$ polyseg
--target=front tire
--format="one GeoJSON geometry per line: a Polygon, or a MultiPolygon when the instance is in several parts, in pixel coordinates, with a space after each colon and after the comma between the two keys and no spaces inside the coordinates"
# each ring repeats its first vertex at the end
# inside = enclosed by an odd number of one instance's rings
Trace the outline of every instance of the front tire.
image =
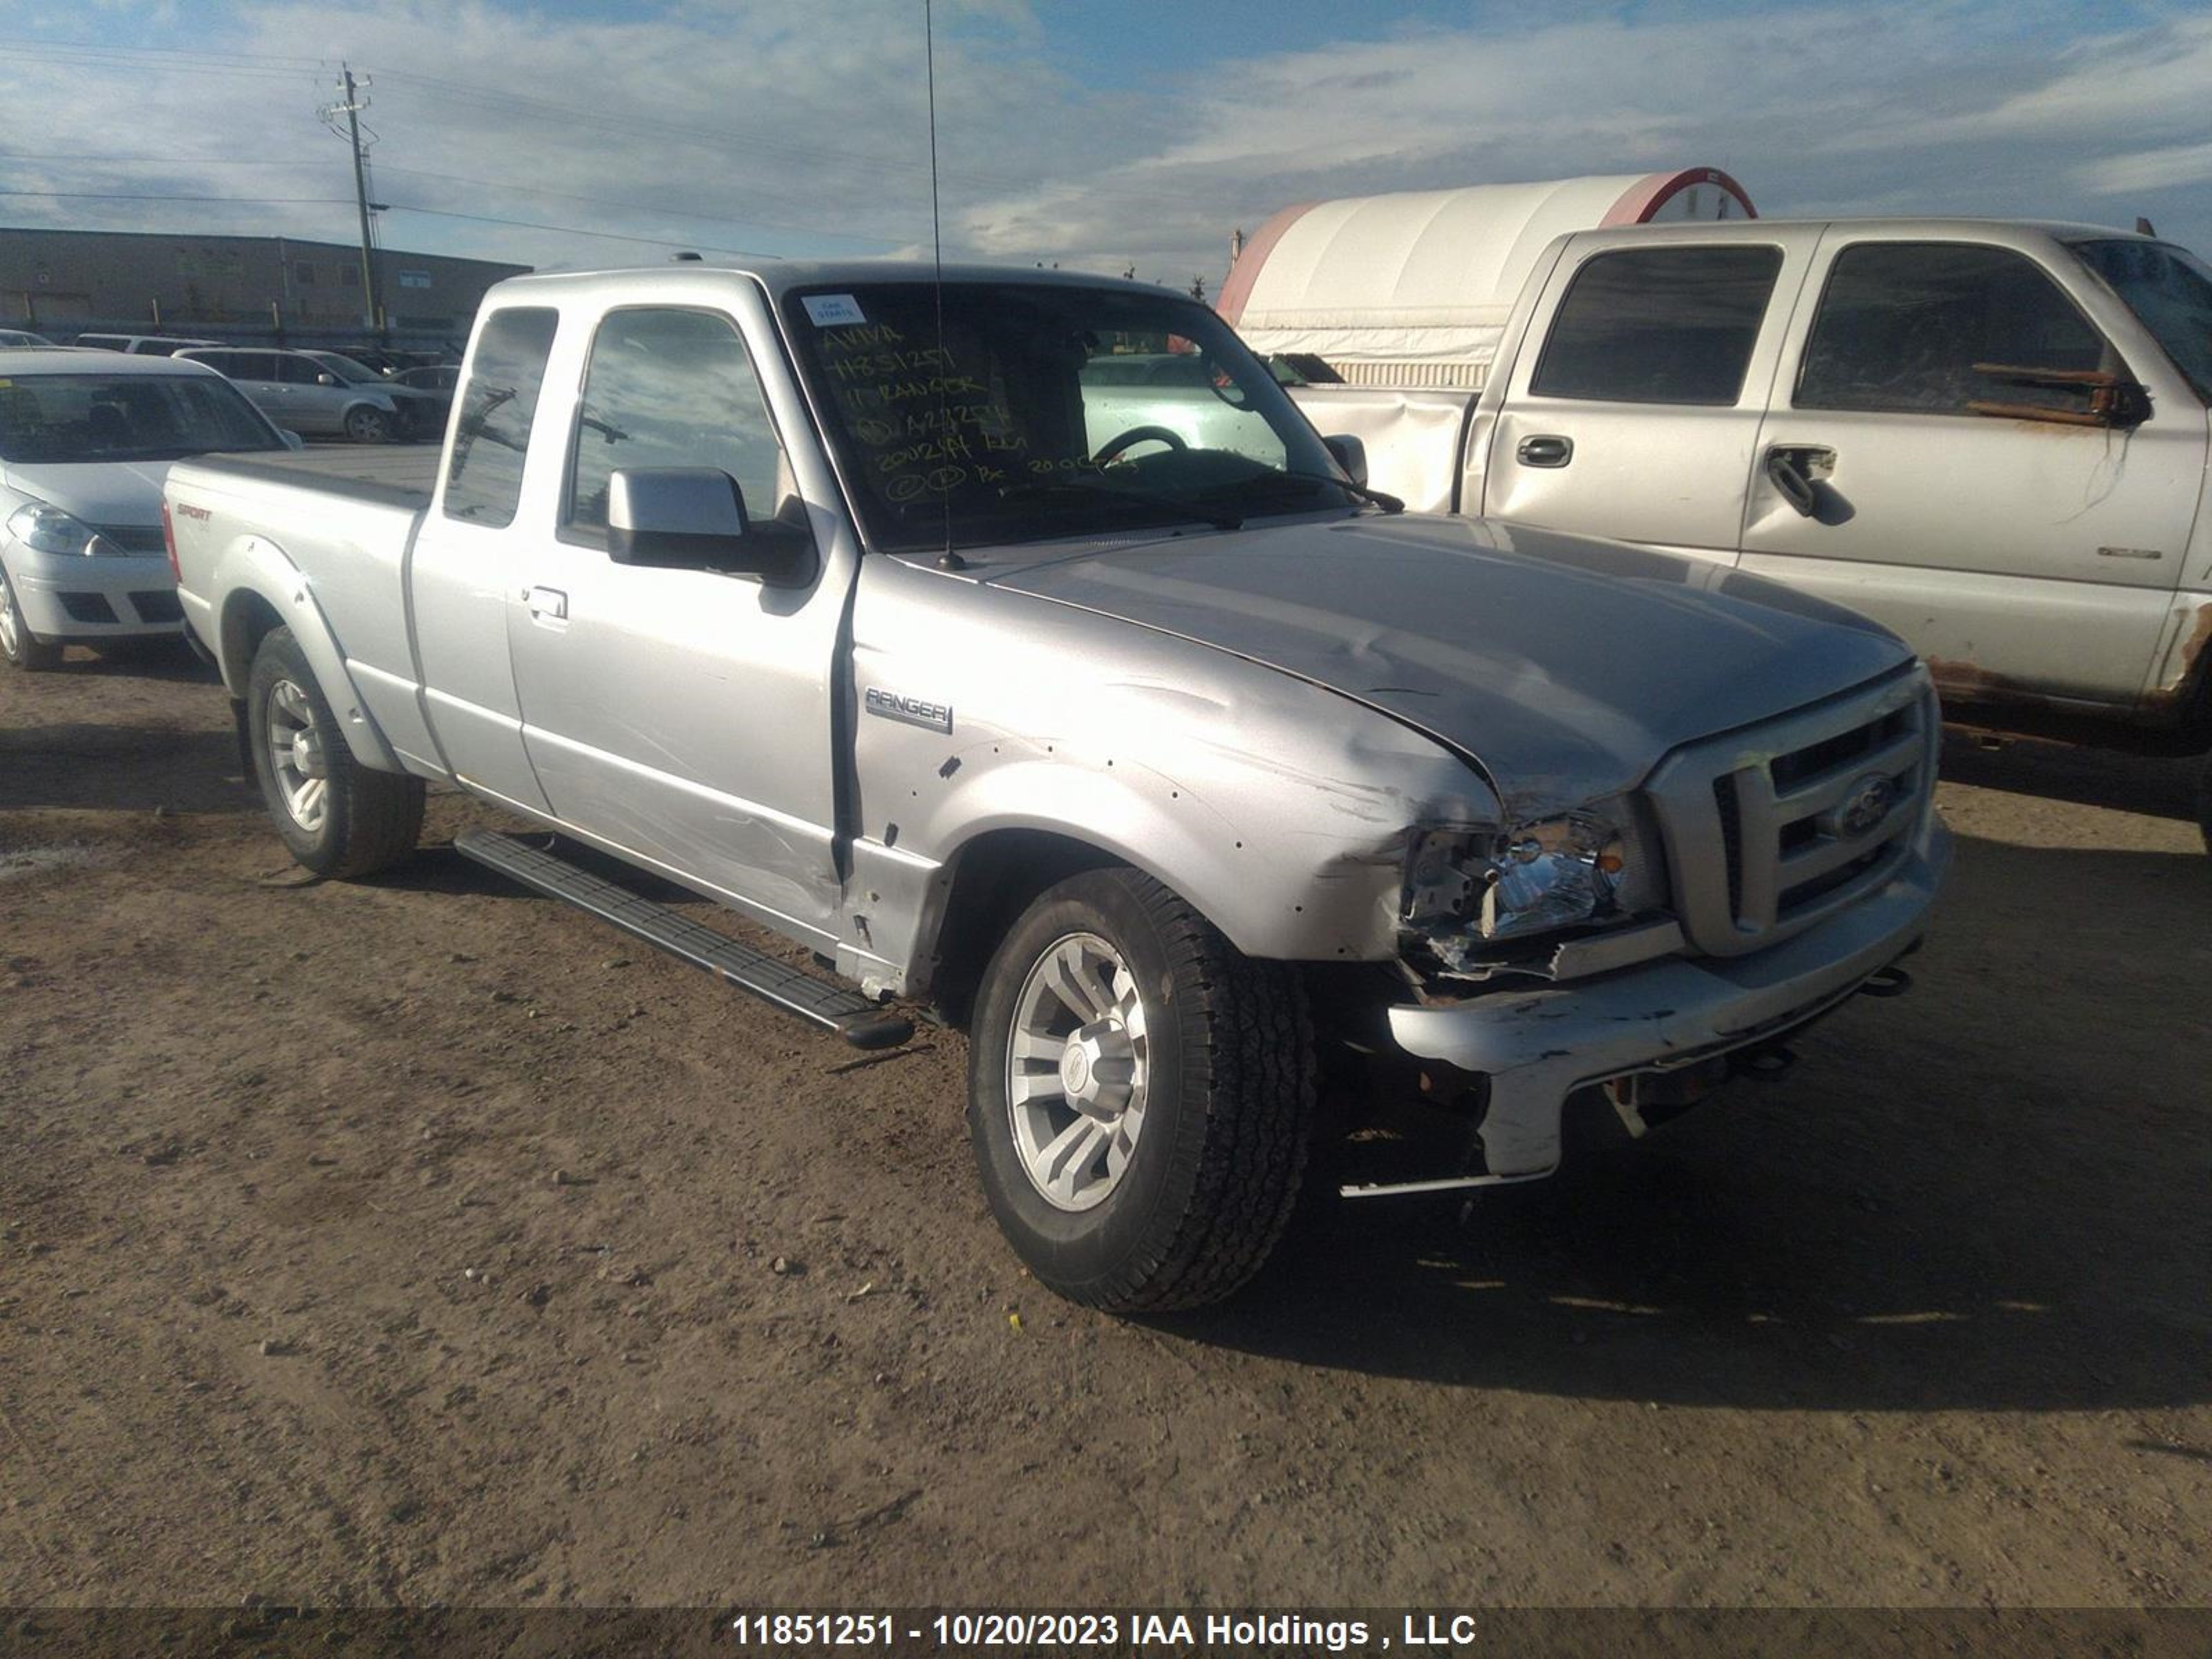
{"type": "Polygon", "coordinates": [[[368,444],[380,444],[391,441],[393,434],[392,419],[376,408],[363,405],[349,410],[345,417],[345,428],[348,437],[355,441],[368,444]]]}
{"type": "Polygon", "coordinates": [[[59,642],[42,640],[32,633],[19,607],[4,569],[0,569],[0,655],[14,668],[26,672],[47,672],[59,666],[64,649],[59,642]]]}
{"type": "Polygon", "coordinates": [[[321,877],[349,879],[374,874],[406,856],[416,845],[424,811],[424,787],[421,779],[362,766],[355,757],[294,634],[282,626],[264,636],[254,659],[247,689],[247,728],[257,778],[268,811],[288,848],[300,864],[321,877]]]}
{"type": "Polygon", "coordinates": [[[1314,1108],[1314,1041],[1303,981],[1291,967],[1247,959],[1188,905],[1143,873],[1118,866],[1080,873],[1047,890],[1017,921],[985,971],[971,1026],[969,1129],[987,1198],[1009,1243],[1042,1285],[1073,1302],[1115,1311],[1158,1311],[1204,1305],[1230,1296],[1262,1266],[1291,1215],[1307,1159],[1314,1108]]]}

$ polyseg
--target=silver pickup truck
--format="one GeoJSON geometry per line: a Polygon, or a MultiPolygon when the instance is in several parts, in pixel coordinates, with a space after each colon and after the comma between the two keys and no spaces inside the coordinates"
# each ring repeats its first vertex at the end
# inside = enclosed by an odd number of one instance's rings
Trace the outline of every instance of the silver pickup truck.
{"type": "Polygon", "coordinates": [[[511,280],[491,291],[477,326],[432,495],[240,459],[178,466],[166,495],[185,616],[222,670],[275,825],[301,863],[341,878],[389,866],[416,844],[425,779],[452,781],[581,848],[570,858],[477,830],[459,848],[863,1044],[902,1039],[885,998],[929,1004],[972,1034],[969,1128],[988,1200],[1023,1261],[1062,1295],[1116,1310],[1188,1306],[1228,1294],[1266,1258],[1302,1184],[1323,1057],[1359,1053],[1458,1115],[1451,1160],[1417,1188],[1534,1179],[1556,1167],[1571,1097],[1642,1129],[1860,990],[1900,990],[1948,853],[1932,805],[1935,697],[1909,650],[1864,619],[1751,576],[1613,544],[1398,510],[1358,482],[1357,446],[1323,441],[1218,317],[1163,290],[1072,276],[902,265],[699,266],[511,280]],[[607,879],[608,855],[699,892],[811,949],[836,985],[607,879]],[[1173,422],[1194,402],[1207,411],[1202,443],[1173,422]]]}
{"type": "MultiPolygon", "coordinates": [[[[1601,228],[1559,237],[1534,260],[1478,391],[1425,389],[1448,365],[1401,365],[1407,387],[1318,385],[1293,392],[1311,419],[1364,439],[1376,482],[1414,504],[1631,540],[1780,580],[1876,618],[1924,656],[1952,718],[2000,730],[2166,753],[2204,755],[2212,743],[2212,270],[2185,250],[2147,235],[2091,226],[1952,219],[1708,223],[1601,228]]],[[[2199,815],[2212,845],[2212,757],[2207,757],[2199,815]]]]}

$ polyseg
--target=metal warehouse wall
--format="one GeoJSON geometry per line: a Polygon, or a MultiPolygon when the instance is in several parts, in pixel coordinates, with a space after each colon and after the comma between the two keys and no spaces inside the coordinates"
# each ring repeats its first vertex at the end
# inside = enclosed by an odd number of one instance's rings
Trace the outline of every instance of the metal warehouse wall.
{"type": "MultiPolygon", "coordinates": [[[[32,328],[64,340],[81,331],[193,333],[264,341],[291,334],[365,338],[358,247],[275,237],[212,236],[0,228],[0,325],[32,328]]],[[[376,254],[379,295],[392,338],[457,341],[465,337],[487,288],[529,267],[381,249],[376,254]]]]}

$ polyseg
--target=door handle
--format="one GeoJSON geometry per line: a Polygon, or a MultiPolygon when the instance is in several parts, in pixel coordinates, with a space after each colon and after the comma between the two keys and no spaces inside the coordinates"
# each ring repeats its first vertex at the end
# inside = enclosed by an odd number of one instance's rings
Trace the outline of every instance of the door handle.
{"type": "Polygon", "coordinates": [[[522,597],[527,607],[534,617],[566,621],[568,615],[568,595],[562,591],[543,586],[532,586],[524,590],[522,597]]]}
{"type": "Polygon", "coordinates": [[[1811,518],[1816,515],[1820,501],[1814,477],[1832,473],[1836,458],[1834,449],[1821,447],[1777,445],[1767,450],[1764,463],[1766,474],[1778,494],[1799,515],[1811,518]]]}
{"type": "Polygon", "coordinates": [[[1571,459],[1574,447],[1571,438],[1555,434],[1540,434],[1523,438],[1516,450],[1516,457],[1522,465],[1533,467],[1558,468],[1568,465],[1571,459]]]}

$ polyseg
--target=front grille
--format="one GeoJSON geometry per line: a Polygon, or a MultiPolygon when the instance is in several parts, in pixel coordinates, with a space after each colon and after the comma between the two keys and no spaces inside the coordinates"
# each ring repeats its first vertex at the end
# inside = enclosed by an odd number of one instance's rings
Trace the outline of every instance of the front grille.
{"type": "Polygon", "coordinates": [[[183,615],[180,603],[174,590],[131,591],[129,598],[141,621],[149,623],[166,623],[181,622],[183,615]]]}
{"type": "Polygon", "coordinates": [[[93,527],[100,538],[122,552],[137,555],[162,554],[166,550],[162,531],[157,523],[153,526],[96,526],[93,527]]]}
{"type": "Polygon", "coordinates": [[[1934,782],[1936,711],[1924,675],[1915,672],[1771,722],[1678,750],[1656,771],[1647,789],[1664,837],[1679,916],[1693,945],[1710,954],[1733,955],[1760,948],[1812,925],[1889,877],[1907,857],[1928,811],[1934,782]]]}
{"type": "Polygon", "coordinates": [[[107,598],[96,592],[61,591],[58,596],[66,613],[75,622],[88,624],[114,624],[118,619],[107,598]]]}

